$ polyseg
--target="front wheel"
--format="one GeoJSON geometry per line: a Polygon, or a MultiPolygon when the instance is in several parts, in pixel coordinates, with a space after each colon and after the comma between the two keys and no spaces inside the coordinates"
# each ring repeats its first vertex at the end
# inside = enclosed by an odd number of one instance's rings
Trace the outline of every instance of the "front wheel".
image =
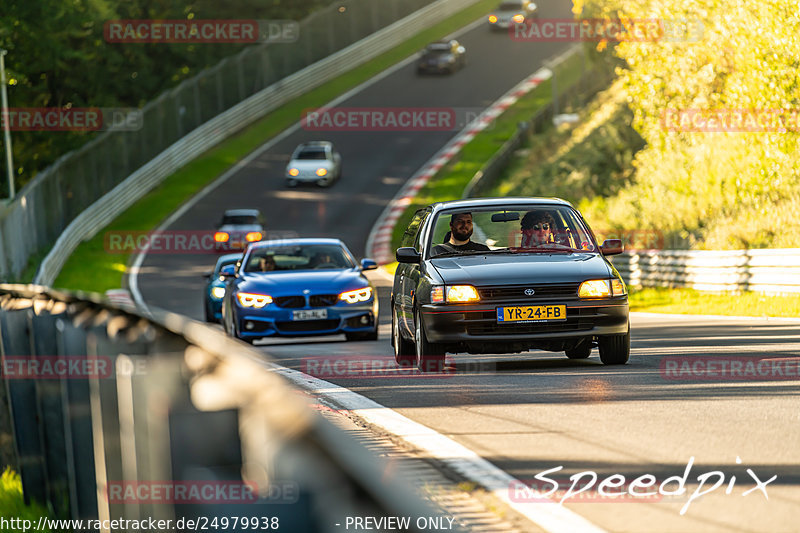
{"type": "Polygon", "coordinates": [[[416,360],[418,369],[423,372],[440,372],[444,369],[445,354],[443,346],[428,341],[422,320],[420,316],[420,311],[415,314],[415,334],[416,360]]]}
{"type": "Polygon", "coordinates": [[[573,348],[565,351],[567,357],[571,359],[584,359],[590,357],[592,349],[592,345],[591,340],[585,340],[573,348]]]}
{"type": "Polygon", "coordinates": [[[601,361],[607,365],[619,365],[628,363],[630,352],[630,327],[626,334],[620,335],[603,336],[598,338],[598,347],[601,361]]]}
{"type": "Polygon", "coordinates": [[[416,358],[414,343],[403,339],[400,329],[396,310],[392,305],[392,343],[394,351],[395,360],[398,366],[403,367],[411,367],[416,358]]]}

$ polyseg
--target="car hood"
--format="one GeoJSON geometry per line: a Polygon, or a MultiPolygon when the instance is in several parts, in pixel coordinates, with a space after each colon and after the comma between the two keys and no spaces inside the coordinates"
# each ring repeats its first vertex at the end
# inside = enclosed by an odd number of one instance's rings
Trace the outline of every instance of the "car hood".
{"type": "Polygon", "coordinates": [[[238,283],[238,289],[247,292],[264,292],[272,296],[284,296],[302,294],[305,289],[311,290],[310,294],[328,294],[357,289],[370,284],[357,270],[350,269],[342,270],[336,270],[324,270],[291,272],[245,273],[238,283]]]}
{"type": "Polygon", "coordinates": [[[305,171],[309,170],[313,171],[319,168],[324,168],[328,170],[331,170],[333,166],[333,162],[329,160],[325,159],[326,160],[293,160],[286,166],[296,168],[301,171],[305,171]]]}
{"type": "Polygon", "coordinates": [[[446,284],[472,284],[478,286],[501,285],[515,285],[529,283],[559,283],[578,282],[593,278],[609,278],[612,274],[602,255],[591,253],[533,253],[529,254],[479,254],[460,257],[448,257],[429,260],[446,284]]]}

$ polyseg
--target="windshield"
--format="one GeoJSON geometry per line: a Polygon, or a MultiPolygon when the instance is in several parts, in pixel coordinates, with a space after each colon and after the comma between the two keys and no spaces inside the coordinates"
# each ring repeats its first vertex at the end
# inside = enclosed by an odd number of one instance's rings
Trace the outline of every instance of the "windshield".
{"type": "Polygon", "coordinates": [[[223,217],[221,225],[255,225],[259,224],[257,216],[253,215],[227,215],[223,217]]]}
{"type": "Polygon", "coordinates": [[[439,53],[450,52],[451,48],[449,44],[432,44],[427,47],[428,52],[434,52],[439,53]]]}
{"type": "Polygon", "coordinates": [[[296,155],[295,159],[300,160],[323,160],[327,159],[326,153],[324,148],[308,148],[303,150],[296,155]]]}
{"type": "Polygon", "coordinates": [[[522,205],[487,209],[451,210],[439,212],[434,222],[431,241],[428,248],[431,257],[468,253],[529,253],[561,251],[573,251],[592,252],[598,249],[589,231],[574,210],[566,206],[540,205],[522,205]]]}
{"type": "Polygon", "coordinates": [[[258,247],[251,252],[244,267],[245,272],[299,271],[304,270],[321,270],[353,268],[355,264],[349,253],[342,246],[334,245],[313,244],[308,245],[258,247]]]}
{"type": "Polygon", "coordinates": [[[522,10],[522,5],[518,2],[504,2],[499,6],[498,11],[518,11],[522,10]]]}

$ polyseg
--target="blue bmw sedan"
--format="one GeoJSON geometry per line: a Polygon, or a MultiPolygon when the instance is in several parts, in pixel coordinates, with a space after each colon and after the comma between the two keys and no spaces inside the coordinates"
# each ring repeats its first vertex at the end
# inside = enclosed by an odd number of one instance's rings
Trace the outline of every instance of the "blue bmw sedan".
{"type": "Polygon", "coordinates": [[[301,336],[345,334],[348,340],[376,340],[378,333],[378,300],[374,288],[362,272],[377,268],[376,262],[364,258],[359,265],[343,242],[337,239],[310,239],[306,238],[253,243],[248,247],[239,266],[229,265],[221,271],[228,284],[223,306],[223,326],[228,334],[251,343],[260,338],[276,336],[301,336]]]}

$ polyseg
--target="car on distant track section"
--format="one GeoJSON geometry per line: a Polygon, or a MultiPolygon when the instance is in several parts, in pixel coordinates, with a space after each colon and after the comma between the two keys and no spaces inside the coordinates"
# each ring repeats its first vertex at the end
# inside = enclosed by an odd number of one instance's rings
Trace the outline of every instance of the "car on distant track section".
{"type": "Polygon", "coordinates": [[[221,311],[223,298],[225,294],[225,278],[219,274],[223,267],[229,265],[235,265],[242,257],[242,253],[234,253],[220,256],[217,260],[213,270],[202,275],[207,279],[204,294],[204,314],[206,322],[219,322],[221,319],[221,311]]]}
{"type": "Polygon", "coordinates": [[[538,17],[538,8],[536,4],[527,0],[505,0],[488,16],[488,22],[491,29],[496,30],[507,30],[513,26],[523,24],[538,17]]]}
{"type": "Polygon", "coordinates": [[[372,259],[363,259],[358,264],[344,243],[337,239],[301,238],[259,242],[249,246],[238,266],[228,265],[220,271],[228,279],[222,313],[223,327],[228,334],[251,343],[259,338],[279,336],[285,337],[344,334],[348,340],[374,340],[378,338],[378,318],[379,306],[375,289],[362,272],[378,268],[372,259]]]}
{"type": "Polygon", "coordinates": [[[215,248],[217,252],[243,250],[251,243],[263,240],[264,236],[264,220],[259,210],[255,209],[231,209],[226,210],[214,234],[215,248]]]}
{"type": "Polygon", "coordinates": [[[434,204],[417,211],[404,234],[401,247],[396,252],[398,263],[391,295],[392,343],[397,364],[404,365],[416,364],[422,370],[438,371],[443,367],[446,353],[517,353],[535,349],[565,352],[570,359],[588,358],[594,346],[598,347],[601,361],[606,364],[625,364],[629,359],[630,331],[627,289],[619,273],[606,256],[622,253],[622,241],[615,239],[606,240],[600,247],[580,213],[567,202],[559,199],[519,198],[480,198],[434,204]]]}
{"type": "Polygon", "coordinates": [[[322,187],[328,187],[341,178],[342,168],[342,159],[340,154],[335,148],[332,142],[326,141],[311,141],[299,145],[294,151],[286,167],[285,176],[287,186],[294,187],[301,183],[313,182],[322,187]]]}
{"type": "Polygon", "coordinates": [[[421,54],[417,62],[417,74],[436,73],[452,73],[466,65],[466,49],[457,40],[453,39],[430,43],[421,54]]]}

